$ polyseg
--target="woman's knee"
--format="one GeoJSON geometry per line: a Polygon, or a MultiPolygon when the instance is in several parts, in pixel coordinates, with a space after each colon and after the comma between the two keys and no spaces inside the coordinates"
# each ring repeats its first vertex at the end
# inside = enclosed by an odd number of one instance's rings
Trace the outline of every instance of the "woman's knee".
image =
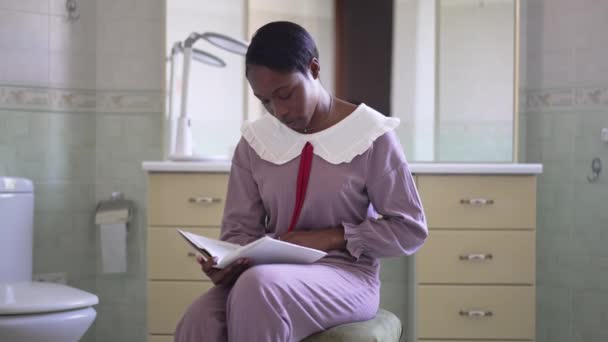
{"type": "Polygon", "coordinates": [[[232,288],[228,300],[228,304],[229,308],[239,307],[245,309],[249,308],[255,310],[256,308],[251,306],[257,306],[267,304],[271,304],[277,300],[277,296],[279,291],[280,277],[278,273],[273,269],[272,265],[261,265],[250,268],[242,274],[232,288]]]}

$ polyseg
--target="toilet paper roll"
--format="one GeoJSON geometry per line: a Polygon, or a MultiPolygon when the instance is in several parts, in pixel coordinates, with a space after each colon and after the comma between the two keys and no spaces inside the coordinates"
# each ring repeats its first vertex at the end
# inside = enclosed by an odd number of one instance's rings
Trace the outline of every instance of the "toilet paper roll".
{"type": "Polygon", "coordinates": [[[102,271],[105,273],[119,273],[126,272],[127,268],[126,251],[126,246],[127,228],[125,223],[121,223],[119,224],[105,224],[100,226],[101,236],[102,271]]]}

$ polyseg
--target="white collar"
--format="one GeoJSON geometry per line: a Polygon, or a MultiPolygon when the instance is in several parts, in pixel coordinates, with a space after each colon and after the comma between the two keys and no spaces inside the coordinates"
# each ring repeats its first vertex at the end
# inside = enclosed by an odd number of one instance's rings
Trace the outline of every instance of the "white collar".
{"type": "Polygon", "coordinates": [[[397,118],[387,117],[362,103],[349,115],[334,125],[320,132],[309,134],[303,134],[295,131],[286,126],[273,116],[268,114],[252,122],[244,122],[241,129],[243,137],[260,157],[262,159],[275,164],[280,165],[288,162],[299,156],[305,143],[309,142],[313,145],[315,154],[331,164],[348,163],[355,157],[366,152],[377,138],[397,127],[401,121],[397,118]]]}

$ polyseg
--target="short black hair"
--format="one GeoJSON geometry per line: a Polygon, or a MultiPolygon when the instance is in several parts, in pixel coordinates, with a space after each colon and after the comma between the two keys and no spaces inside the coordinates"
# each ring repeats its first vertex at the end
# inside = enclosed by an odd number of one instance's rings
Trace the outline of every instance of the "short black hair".
{"type": "Polygon", "coordinates": [[[267,24],[259,28],[255,33],[248,48],[246,55],[246,65],[257,65],[264,66],[275,71],[284,72],[291,72],[298,71],[304,74],[308,72],[310,63],[313,58],[319,59],[318,49],[311,35],[301,26],[292,22],[284,21],[275,21],[267,24]]]}

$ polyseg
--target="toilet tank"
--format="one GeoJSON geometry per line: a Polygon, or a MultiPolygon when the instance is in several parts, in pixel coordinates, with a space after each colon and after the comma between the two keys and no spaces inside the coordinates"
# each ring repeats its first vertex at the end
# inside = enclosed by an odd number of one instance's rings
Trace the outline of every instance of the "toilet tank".
{"type": "Polygon", "coordinates": [[[0,282],[31,281],[32,277],[33,226],[33,218],[34,200],[33,185],[30,180],[20,178],[0,177],[0,282]]]}

